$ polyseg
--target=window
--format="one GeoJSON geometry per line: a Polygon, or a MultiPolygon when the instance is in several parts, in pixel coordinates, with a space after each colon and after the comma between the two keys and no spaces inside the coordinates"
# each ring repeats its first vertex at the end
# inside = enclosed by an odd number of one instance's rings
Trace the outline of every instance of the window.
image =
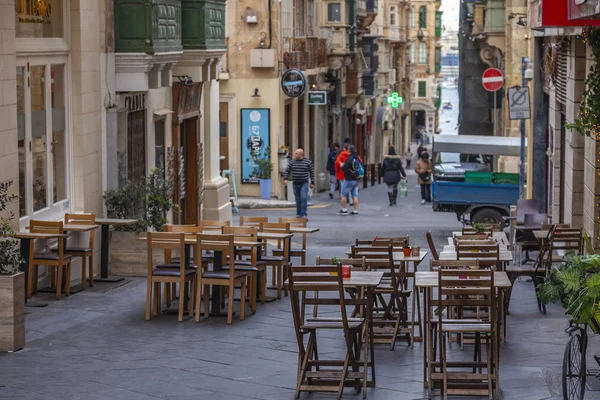
{"type": "MultiPolygon", "coordinates": [[[[30,64],[29,69],[22,65],[16,68],[17,92],[17,112],[20,212],[20,218],[29,217],[48,211],[64,210],[62,202],[68,199],[67,139],[66,118],[66,89],[65,68],[64,64],[30,64]]],[[[18,62],[25,65],[29,60],[25,59],[18,62]]]]}
{"type": "Polygon", "coordinates": [[[293,0],[282,0],[281,6],[282,10],[282,36],[285,38],[289,38],[293,36],[293,0]]]}
{"type": "Polygon", "coordinates": [[[426,6],[421,6],[419,9],[419,27],[422,28],[426,28],[427,26],[427,17],[426,6]]]}
{"type": "Polygon", "coordinates": [[[416,54],[415,56],[416,50],[414,45],[411,45],[410,48],[410,62],[411,64],[415,64],[416,60],[416,54]]]}
{"type": "Polygon", "coordinates": [[[16,11],[17,15],[16,30],[16,37],[21,38],[56,38],[63,37],[63,0],[16,0],[16,11]]]}
{"type": "Polygon", "coordinates": [[[155,122],[155,168],[160,168],[163,172],[163,176],[164,178],[165,170],[166,159],[165,155],[166,153],[165,144],[165,121],[166,120],[162,119],[155,122]]]}
{"type": "Polygon", "coordinates": [[[331,2],[327,4],[327,21],[331,23],[337,23],[342,22],[341,15],[341,3],[337,2],[331,2]]]}
{"type": "Polygon", "coordinates": [[[416,11],[415,7],[411,7],[410,16],[410,26],[411,28],[415,28],[416,26],[416,11]]]}
{"type": "Polygon", "coordinates": [[[419,64],[426,64],[427,62],[427,45],[424,43],[420,43],[419,45],[419,49],[418,60],[419,64]]]}
{"type": "Polygon", "coordinates": [[[390,12],[390,24],[391,26],[395,26],[396,24],[396,9],[395,7],[391,7],[390,12]]]}
{"type": "Polygon", "coordinates": [[[427,95],[427,91],[426,86],[427,88],[427,82],[425,81],[418,81],[418,92],[417,97],[421,98],[425,98],[427,95]]]}
{"type": "Polygon", "coordinates": [[[315,34],[314,30],[315,8],[315,1],[313,0],[307,0],[307,15],[306,13],[307,19],[307,28],[306,35],[309,36],[314,36],[315,34]]]}
{"type": "Polygon", "coordinates": [[[304,0],[295,0],[295,37],[305,37],[305,13],[306,13],[304,0]]]}

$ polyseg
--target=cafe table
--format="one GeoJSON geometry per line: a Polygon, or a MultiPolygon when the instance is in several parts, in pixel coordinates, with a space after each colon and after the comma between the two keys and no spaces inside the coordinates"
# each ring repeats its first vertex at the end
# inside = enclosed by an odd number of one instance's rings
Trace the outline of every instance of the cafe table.
{"type": "MultiPolygon", "coordinates": [[[[432,328],[431,319],[433,316],[430,309],[433,305],[429,305],[429,299],[431,294],[431,290],[438,287],[438,271],[418,271],[415,275],[415,284],[417,288],[424,289],[424,313],[426,329],[425,328],[424,353],[424,388],[433,383],[429,381],[430,373],[429,367],[431,360],[431,349],[433,348],[432,337],[432,328]]],[[[494,274],[494,287],[498,290],[497,303],[497,309],[498,323],[496,331],[496,342],[498,346],[503,338],[502,332],[505,323],[504,302],[505,291],[511,288],[511,283],[506,273],[502,271],[496,271],[494,274]]],[[[496,349],[495,361],[498,367],[499,358],[498,357],[498,349],[496,349]]]]}
{"type": "Polygon", "coordinates": [[[133,225],[139,221],[135,219],[126,219],[104,218],[96,218],[95,223],[101,226],[101,259],[100,266],[101,264],[100,279],[96,279],[96,281],[105,282],[118,282],[124,279],[123,277],[109,277],[110,265],[110,226],[122,226],[133,225]]]}
{"type": "MultiPolygon", "coordinates": [[[[32,241],[38,239],[42,240],[55,239],[67,239],[67,234],[36,233],[26,232],[17,232],[14,237],[20,240],[20,255],[22,260],[21,267],[24,274],[25,284],[25,303],[27,305],[29,272],[30,268],[30,252],[32,241]]],[[[44,306],[48,304],[43,305],[39,304],[38,306],[44,306]]]]}

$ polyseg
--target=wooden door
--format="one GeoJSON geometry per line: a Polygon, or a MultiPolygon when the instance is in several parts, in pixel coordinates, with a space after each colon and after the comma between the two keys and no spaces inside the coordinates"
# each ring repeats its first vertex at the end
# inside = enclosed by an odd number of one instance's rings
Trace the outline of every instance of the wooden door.
{"type": "Polygon", "coordinates": [[[229,169],[228,148],[228,124],[229,104],[222,101],[219,105],[220,131],[220,156],[225,158],[220,158],[220,169],[221,171],[229,169]]]}

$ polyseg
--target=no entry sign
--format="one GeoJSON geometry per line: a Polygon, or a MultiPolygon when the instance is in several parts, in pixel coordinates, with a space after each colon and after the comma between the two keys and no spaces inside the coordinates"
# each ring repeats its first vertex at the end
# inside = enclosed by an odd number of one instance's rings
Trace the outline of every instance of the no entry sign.
{"type": "Polygon", "coordinates": [[[489,68],[484,71],[482,78],[482,82],[483,86],[487,91],[494,92],[500,89],[503,85],[504,80],[502,71],[496,68],[489,68]]]}

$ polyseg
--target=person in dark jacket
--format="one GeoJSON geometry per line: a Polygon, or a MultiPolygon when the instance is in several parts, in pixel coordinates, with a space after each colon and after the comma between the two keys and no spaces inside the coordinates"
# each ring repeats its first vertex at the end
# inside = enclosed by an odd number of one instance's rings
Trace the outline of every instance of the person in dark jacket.
{"type": "Polygon", "coordinates": [[[335,165],[337,157],[339,153],[340,148],[339,143],[335,142],[329,151],[327,164],[326,168],[330,174],[330,186],[329,197],[333,200],[335,190],[338,183],[336,176],[336,170],[335,165]]]}
{"type": "Polygon", "coordinates": [[[359,183],[356,168],[359,161],[362,165],[362,160],[357,153],[354,145],[349,145],[348,150],[349,154],[340,169],[343,171],[345,180],[342,184],[342,191],[341,195],[342,209],[337,215],[348,215],[347,204],[348,206],[348,196],[349,194],[353,202],[353,210],[349,215],[358,215],[358,195],[359,183]]]}
{"type": "Polygon", "coordinates": [[[398,192],[398,184],[401,180],[406,178],[406,174],[402,165],[402,160],[400,156],[396,154],[394,146],[390,146],[388,153],[384,158],[382,167],[383,169],[383,181],[387,184],[388,188],[389,205],[392,206],[396,204],[398,192]]]}

